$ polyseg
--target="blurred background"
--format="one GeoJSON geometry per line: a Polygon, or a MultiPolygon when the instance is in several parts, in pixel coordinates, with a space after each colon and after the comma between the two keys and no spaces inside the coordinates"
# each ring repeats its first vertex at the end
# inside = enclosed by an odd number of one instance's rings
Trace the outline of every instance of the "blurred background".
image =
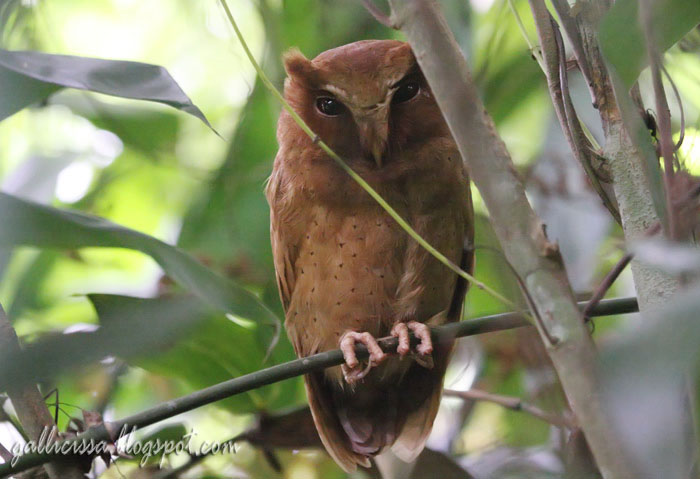
{"type": "MultiPolygon", "coordinates": [[[[282,318],[270,252],[268,210],[262,191],[276,152],[275,129],[280,106],[259,83],[216,0],[0,0],[0,44],[1,48],[144,62],[164,66],[222,137],[195,118],[166,106],[67,89],[0,122],[0,190],[27,200],[93,214],[176,245],[196,257],[203,264],[246,287],[282,318]]],[[[451,26],[469,62],[488,109],[527,184],[529,197],[546,224],[548,235],[560,245],[572,284],[583,299],[623,254],[621,232],[591,189],[566,144],[552,109],[544,77],[524,38],[537,39],[526,0],[441,0],[451,26]],[[521,15],[524,31],[519,27],[513,10],[521,15]]],[[[126,358],[111,357],[61,375],[41,390],[59,389],[59,426],[65,430],[71,417],[82,418],[81,409],[101,412],[106,420],[120,418],[197,389],[295,357],[284,333],[266,361],[269,342],[255,330],[262,326],[242,318],[221,317],[161,350],[126,358]]],[[[0,250],[0,300],[21,339],[29,343],[47,335],[95,330],[100,321],[88,295],[97,293],[148,298],[178,294],[178,289],[149,255],[122,248],[43,249],[21,247],[0,250]]],[[[339,478],[347,476],[319,449],[304,447],[314,440],[285,413],[306,403],[299,377],[197,410],[146,430],[146,434],[179,435],[194,428],[198,439],[225,441],[252,428],[265,436],[264,446],[241,441],[236,455],[218,455],[192,465],[186,455],[168,457],[167,467],[193,466],[180,477],[303,478],[339,478]],[[283,414],[299,437],[262,427],[268,414],[283,414]]],[[[446,477],[457,463],[475,477],[562,477],[570,452],[560,427],[525,412],[509,410],[496,403],[447,397],[428,446],[435,452],[433,471],[446,477]]],[[[336,46],[366,38],[401,38],[378,23],[356,2],[321,0],[231,0],[230,6],[254,54],[279,88],[284,80],[280,54],[293,45],[309,57],[336,46]]],[[[470,387],[518,398],[558,416],[567,414],[557,380],[535,331],[522,330],[496,333],[461,341],[446,383],[448,389],[466,390],[470,387]]],[[[681,157],[692,173],[700,175],[700,43],[695,35],[674,48],[667,54],[667,67],[685,103],[686,128],[681,157]]],[[[518,302],[519,291],[488,224],[487,213],[475,189],[477,219],[477,278],[518,302]]],[[[586,87],[575,70],[571,72],[571,88],[579,114],[600,143],[600,127],[586,87]]],[[[463,314],[470,318],[503,311],[503,306],[481,291],[471,290],[463,314]]],[[[138,469],[136,461],[125,459],[105,472],[93,471],[99,477],[160,477],[155,469],[138,469]]],[[[604,342],[634,316],[601,318],[595,322],[596,340],[604,342]]],[[[635,295],[627,271],[608,296],[635,295]]],[[[1,422],[0,441],[6,445],[22,439],[9,422],[1,422]]],[[[670,95],[672,113],[678,118],[678,102],[670,95]]]]}

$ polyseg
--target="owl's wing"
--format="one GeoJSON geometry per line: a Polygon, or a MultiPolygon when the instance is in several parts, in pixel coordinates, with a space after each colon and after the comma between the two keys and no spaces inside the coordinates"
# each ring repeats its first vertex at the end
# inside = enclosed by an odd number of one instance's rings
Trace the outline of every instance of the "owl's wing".
{"type": "Polygon", "coordinates": [[[276,167],[269,180],[265,191],[270,207],[270,223],[271,243],[275,270],[279,293],[285,313],[289,307],[295,284],[295,276],[294,265],[298,256],[299,243],[303,231],[297,208],[293,208],[291,196],[285,189],[283,183],[283,173],[276,167]]]}
{"type": "MultiPolygon", "coordinates": [[[[413,462],[422,451],[429,435],[439,408],[442,389],[442,382],[448,365],[453,343],[445,343],[437,345],[433,356],[435,361],[434,368],[429,371],[414,364],[414,371],[412,377],[412,388],[423,387],[431,393],[420,408],[414,410],[408,414],[402,432],[392,447],[392,451],[405,462],[413,462]]],[[[465,202],[461,202],[464,221],[464,227],[463,248],[460,263],[460,268],[473,275],[474,263],[474,215],[471,197],[468,187],[468,181],[465,177],[467,185],[467,197],[465,202]]],[[[464,301],[469,284],[464,278],[458,276],[454,289],[450,305],[447,311],[446,318],[448,322],[460,321],[464,301]]]]}
{"type": "MultiPolygon", "coordinates": [[[[392,451],[405,462],[413,462],[422,451],[430,433],[439,408],[442,389],[442,383],[450,358],[453,342],[437,344],[433,356],[435,363],[431,371],[417,365],[412,366],[412,388],[420,387],[431,392],[421,407],[407,414],[406,420],[401,434],[392,446],[392,451]]],[[[459,321],[465,296],[468,288],[468,282],[461,277],[458,277],[449,309],[447,313],[447,322],[459,321]]],[[[466,231],[460,267],[472,275],[474,262],[473,233],[473,226],[469,224],[466,231]]],[[[473,224],[471,217],[469,221],[473,224]]]]}
{"type": "MultiPolygon", "coordinates": [[[[295,286],[296,278],[295,264],[298,257],[301,242],[305,234],[305,225],[309,223],[302,216],[305,209],[295,202],[293,191],[286,191],[283,172],[275,168],[266,188],[266,195],[270,205],[271,217],[271,242],[278,287],[285,314],[290,305],[295,286]]],[[[370,464],[367,457],[352,451],[336,414],[330,391],[324,382],[322,373],[311,373],[304,376],[304,380],[308,399],[313,418],[321,439],[328,452],[346,472],[354,471],[359,464],[369,468],[370,464]]],[[[298,333],[296,324],[287,322],[286,325],[290,339],[298,355],[305,356],[309,354],[310,346],[304,344],[298,333]]]]}
{"type": "MultiPolygon", "coordinates": [[[[474,234],[474,214],[471,196],[469,189],[469,183],[467,179],[467,200],[462,203],[463,207],[463,215],[465,219],[464,226],[465,224],[462,255],[460,263],[460,268],[470,274],[473,274],[475,259],[474,234]]],[[[448,322],[459,321],[461,318],[462,308],[469,284],[464,278],[458,276],[453,294],[452,299],[447,315],[448,322]]]]}

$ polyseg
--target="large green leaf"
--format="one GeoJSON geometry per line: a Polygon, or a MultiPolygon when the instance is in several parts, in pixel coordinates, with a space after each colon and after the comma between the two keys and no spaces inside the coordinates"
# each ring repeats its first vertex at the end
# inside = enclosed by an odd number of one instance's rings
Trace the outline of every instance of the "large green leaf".
{"type": "Polygon", "coordinates": [[[195,116],[211,127],[203,113],[196,107],[164,67],[142,63],[48,54],[32,51],[11,51],[0,49],[0,83],[2,90],[0,97],[0,121],[28,106],[44,99],[53,93],[65,87],[91,91],[125,98],[158,102],[168,105],[195,116]]]}
{"type": "Polygon", "coordinates": [[[242,287],[210,270],[183,251],[148,235],[121,226],[104,219],[79,212],[63,210],[26,201],[0,192],[0,247],[26,245],[47,248],[118,247],[139,250],[156,260],[170,277],[191,291],[211,307],[265,324],[271,324],[278,328],[279,321],[276,315],[251,293],[242,287]]]}
{"type": "MultiPolygon", "coordinates": [[[[639,0],[617,0],[600,23],[599,39],[602,50],[608,60],[615,68],[626,88],[630,88],[647,64],[647,51],[645,47],[645,38],[639,22],[639,0]]],[[[652,14],[654,33],[661,51],[665,51],[676,43],[687,33],[700,22],[700,0],[654,0],[652,14]]]]}
{"type": "MultiPolygon", "coordinates": [[[[219,313],[201,310],[196,329],[192,329],[188,334],[169,344],[167,349],[153,350],[149,354],[133,355],[124,358],[127,362],[164,376],[182,379],[194,389],[200,389],[261,369],[267,353],[265,345],[256,337],[256,326],[240,324],[219,313]]],[[[303,395],[299,379],[273,384],[223,400],[219,405],[238,413],[277,409],[289,406],[302,400],[303,395]]],[[[147,328],[151,312],[156,311],[157,299],[143,299],[112,295],[90,295],[89,298],[93,304],[103,327],[113,330],[122,323],[129,324],[141,322],[147,328]]],[[[278,347],[272,354],[272,362],[287,361],[290,353],[278,347]]]]}

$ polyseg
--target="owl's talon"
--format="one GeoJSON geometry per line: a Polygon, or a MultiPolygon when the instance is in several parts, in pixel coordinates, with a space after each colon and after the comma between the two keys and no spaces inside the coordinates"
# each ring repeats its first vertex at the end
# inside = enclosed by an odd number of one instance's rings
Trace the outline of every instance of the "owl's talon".
{"type": "Polygon", "coordinates": [[[398,338],[397,353],[402,357],[406,355],[410,350],[410,340],[406,323],[398,322],[392,327],[390,335],[398,338]]]}
{"type": "Polygon", "coordinates": [[[410,351],[410,340],[408,332],[410,329],[421,342],[415,347],[415,352],[411,355],[418,364],[428,369],[432,369],[434,365],[432,356],[433,346],[429,327],[423,323],[415,321],[410,321],[406,323],[400,322],[395,324],[392,328],[391,335],[398,338],[397,353],[403,357],[410,351]]]}
{"type": "Polygon", "coordinates": [[[386,354],[382,351],[374,337],[368,332],[347,331],[341,338],[340,343],[340,347],[346,363],[340,366],[347,383],[352,384],[365,377],[372,367],[376,366],[386,359],[386,354]],[[366,367],[362,368],[355,352],[355,346],[357,342],[365,345],[369,352],[369,356],[366,367]]]}
{"type": "Polygon", "coordinates": [[[426,324],[415,321],[411,321],[406,324],[407,326],[420,341],[415,350],[422,356],[430,355],[433,351],[433,347],[430,329],[426,324]]]}

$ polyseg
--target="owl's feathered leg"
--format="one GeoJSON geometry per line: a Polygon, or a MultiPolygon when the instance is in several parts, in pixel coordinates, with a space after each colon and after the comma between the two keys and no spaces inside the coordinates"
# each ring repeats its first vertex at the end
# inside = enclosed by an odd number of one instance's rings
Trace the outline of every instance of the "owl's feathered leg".
{"type": "Polygon", "coordinates": [[[376,340],[370,333],[366,332],[347,331],[342,336],[340,340],[340,347],[346,363],[340,366],[347,384],[352,384],[365,377],[372,367],[376,366],[386,359],[386,355],[381,349],[376,340]],[[369,352],[369,356],[367,366],[363,368],[356,356],[355,349],[356,343],[360,343],[365,345],[369,352]]]}
{"type": "Polygon", "coordinates": [[[404,357],[410,350],[410,339],[408,333],[409,330],[413,331],[415,335],[420,341],[416,348],[417,353],[414,358],[418,364],[431,370],[433,366],[432,352],[433,348],[429,327],[423,323],[415,321],[410,321],[406,323],[402,322],[395,323],[391,331],[391,335],[398,338],[399,343],[397,347],[397,353],[404,357]]]}

